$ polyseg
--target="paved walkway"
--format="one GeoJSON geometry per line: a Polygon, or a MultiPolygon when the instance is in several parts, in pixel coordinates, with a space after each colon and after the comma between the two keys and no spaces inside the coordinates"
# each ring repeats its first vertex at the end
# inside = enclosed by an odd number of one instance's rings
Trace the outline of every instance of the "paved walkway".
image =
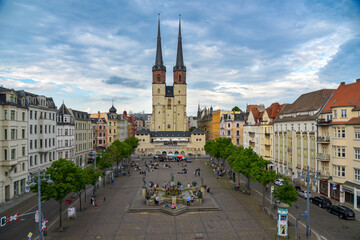
{"type": "MultiPolygon", "coordinates": [[[[276,231],[276,222],[263,211],[260,204],[253,200],[258,196],[250,196],[234,191],[232,183],[227,179],[217,179],[211,168],[202,159],[187,165],[188,174],[176,174],[183,167],[171,162],[172,168],[154,170],[146,175],[146,181],[151,180],[155,183],[161,184],[165,181],[169,181],[171,172],[175,175],[175,182],[180,181],[185,184],[196,179],[199,185],[201,184],[200,177],[194,177],[194,169],[200,168],[204,183],[210,187],[213,194],[212,196],[220,207],[222,211],[200,212],[190,212],[174,217],[159,212],[143,213],[128,213],[127,210],[143,183],[143,176],[133,170],[131,176],[123,176],[115,179],[115,183],[110,185],[106,189],[102,188],[97,192],[98,207],[91,207],[87,201],[86,211],[77,213],[77,219],[68,221],[64,215],[64,232],[57,232],[58,223],[50,223],[47,239],[87,239],[164,239],[244,239],[274,239],[276,231]]],[[[145,161],[140,159],[139,164],[145,161]]]]}

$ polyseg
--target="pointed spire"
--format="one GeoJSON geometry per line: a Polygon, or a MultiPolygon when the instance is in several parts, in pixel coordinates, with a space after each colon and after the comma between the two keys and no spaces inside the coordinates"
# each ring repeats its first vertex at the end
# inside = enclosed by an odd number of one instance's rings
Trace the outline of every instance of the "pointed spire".
{"type": "Polygon", "coordinates": [[[186,71],[186,67],[184,65],[183,55],[182,46],[181,28],[181,13],[179,16],[179,26],[178,41],[177,52],[176,65],[174,67],[174,71],[178,70],[182,71],[186,71]]]}
{"type": "Polygon", "coordinates": [[[166,71],[166,68],[163,63],[162,52],[161,42],[160,25],[160,12],[158,15],[158,29],[157,44],[156,55],[155,64],[152,69],[155,70],[161,70],[166,71]]]}

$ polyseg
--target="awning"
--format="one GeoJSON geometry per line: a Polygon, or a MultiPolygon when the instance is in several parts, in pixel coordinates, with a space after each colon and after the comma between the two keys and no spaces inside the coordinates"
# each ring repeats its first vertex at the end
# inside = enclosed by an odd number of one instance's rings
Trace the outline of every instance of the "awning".
{"type": "Polygon", "coordinates": [[[269,163],[268,166],[275,166],[275,164],[273,163],[269,163]]]}
{"type": "Polygon", "coordinates": [[[182,138],[178,141],[188,141],[188,139],[182,138]]]}
{"type": "Polygon", "coordinates": [[[161,141],[161,139],[160,138],[156,138],[156,139],[153,140],[155,141],[161,141]]]}
{"type": "Polygon", "coordinates": [[[179,141],[181,140],[177,138],[173,138],[175,139],[172,139],[172,141],[179,141]]]}
{"type": "Polygon", "coordinates": [[[162,141],[169,141],[171,140],[167,138],[163,138],[165,139],[162,139],[162,141]]]}

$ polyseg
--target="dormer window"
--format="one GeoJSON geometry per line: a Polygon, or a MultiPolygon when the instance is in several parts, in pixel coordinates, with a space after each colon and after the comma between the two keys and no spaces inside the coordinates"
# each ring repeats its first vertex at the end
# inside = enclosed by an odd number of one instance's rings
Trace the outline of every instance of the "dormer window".
{"type": "Polygon", "coordinates": [[[10,102],[13,102],[13,98],[14,98],[13,94],[10,94],[10,102]]]}
{"type": "Polygon", "coordinates": [[[342,109],[341,112],[341,118],[347,118],[347,110],[346,109],[342,109]]]}

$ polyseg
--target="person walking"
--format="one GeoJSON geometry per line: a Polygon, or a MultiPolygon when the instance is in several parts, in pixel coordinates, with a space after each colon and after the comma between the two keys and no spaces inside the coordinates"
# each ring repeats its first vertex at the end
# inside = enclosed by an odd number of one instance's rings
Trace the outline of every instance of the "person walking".
{"type": "Polygon", "coordinates": [[[189,207],[190,203],[190,197],[188,195],[186,199],[187,200],[187,204],[189,207]]]}

